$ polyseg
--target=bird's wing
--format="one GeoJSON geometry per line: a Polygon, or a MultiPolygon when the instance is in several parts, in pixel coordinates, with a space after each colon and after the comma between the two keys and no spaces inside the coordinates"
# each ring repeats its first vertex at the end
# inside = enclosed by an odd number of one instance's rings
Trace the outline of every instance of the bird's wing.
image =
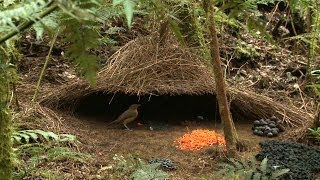
{"type": "Polygon", "coordinates": [[[125,119],[135,117],[136,115],[136,113],[134,112],[131,111],[133,110],[127,110],[121,114],[118,118],[110,123],[108,124],[120,123],[124,121],[125,119]]]}

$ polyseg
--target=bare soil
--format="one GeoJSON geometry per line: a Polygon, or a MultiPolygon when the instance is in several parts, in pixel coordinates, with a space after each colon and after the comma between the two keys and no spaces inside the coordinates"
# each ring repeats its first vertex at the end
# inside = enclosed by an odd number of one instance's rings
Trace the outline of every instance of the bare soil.
{"type": "MultiPolygon", "coordinates": [[[[68,130],[68,133],[77,135],[83,143],[85,150],[95,155],[95,162],[94,163],[97,168],[112,164],[112,159],[115,154],[122,155],[134,154],[135,155],[142,159],[147,160],[154,158],[167,158],[173,160],[178,166],[177,170],[170,172],[172,179],[197,179],[201,177],[209,177],[213,174],[219,158],[210,153],[210,148],[198,151],[181,151],[176,146],[175,139],[182,136],[186,133],[190,132],[195,129],[209,129],[222,133],[221,124],[212,122],[198,124],[192,123],[192,126],[184,125],[179,125],[169,126],[165,129],[152,131],[146,127],[142,126],[133,128],[133,131],[129,131],[122,128],[114,129],[110,129],[107,125],[108,120],[103,121],[94,119],[80,119],[73,116],[60,113],[60,114],[64,119],[64,124],[68,130]]],[[[252,123],[248,122],[236,122],[236,127],[241,140],[246,140],[250,148],[249,150],[242,154],[242,156],[248,156],[253,155],[259,150],[258,143],[263,140],[268,139],[263,137],[254,136],[251,129],[252,123]]]]}

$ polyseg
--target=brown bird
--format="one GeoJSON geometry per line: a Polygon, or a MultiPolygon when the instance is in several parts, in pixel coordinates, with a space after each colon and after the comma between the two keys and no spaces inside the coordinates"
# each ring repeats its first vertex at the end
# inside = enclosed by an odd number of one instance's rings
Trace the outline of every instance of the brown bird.
{"type": "Polygon", "coordinates": [[[127,128],[125,129],[132,130],[127,127],[127,124],[133,121],[137,118],[138,114],[138,111],[137,110],[140,105],[141,104],[133,104],[124,112],[115,120],[109,123],[108,125],[117,124],[123,123],[122,124],[127,128]]]}

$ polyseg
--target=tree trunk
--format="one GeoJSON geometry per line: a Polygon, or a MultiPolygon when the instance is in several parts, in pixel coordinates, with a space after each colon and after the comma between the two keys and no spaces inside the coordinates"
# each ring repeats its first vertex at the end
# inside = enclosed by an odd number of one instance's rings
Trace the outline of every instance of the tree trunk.
{"type": "Polygon", "coordinates": [[[8,105],[10,97],[9,88],[9,79],[7,75],[8,74],[8,70],[6,67],[7,64],[4,59],[0,55],[0,65],[2,65],[2,68],[0,70],[0,179],[3,180],[11,180],[12,178],[12,171],[13,169],[11,156],[12,152],[12,143],[11,136],[12,138],[11,125],[11,113],[8,105]]]}
{"type": "Polygon", "coordinates": [[[237,136],[234,124],[231,115],[227,99],[225,79],[224,80],[223,76],[220,59],[218,39],[215,27],[214,16],[214,8],[212,0],[209,0],[208,5],[208,14],[209,12],[208,18],[210,33],[210,49],[211,59],[213,67],[215,81],[216,87],[216,92],[219,108],[219,112],[221,117],[226,144],[227,150],[227,154],[230,156],[236,156],[236,150],[237,136]]]}

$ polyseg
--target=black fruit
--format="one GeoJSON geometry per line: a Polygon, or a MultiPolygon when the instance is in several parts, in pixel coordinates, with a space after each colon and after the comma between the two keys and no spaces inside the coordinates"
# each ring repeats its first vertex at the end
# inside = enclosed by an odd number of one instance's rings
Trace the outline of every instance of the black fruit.
{"type": "Polygon", "coordinates": [[[261,125],[261,124],[259,120],[255,120],[253,124],[255,125],[253,126],[257,126],[261,125]]]}
{"type": "Polygon", "coordinates": [[[284,129],[282,125],[278,123],[281,121],[274,116],[273,116],[269,119],[265,119],[255,120],[253,123],[253,125],[252,130],[254,135],[273,137],[278,135],[279,133],[284,131],[284,129]],[[272,133],[272,136],[271,135],[270,133],[272,133]]]}
{"type": "Polygon", "coordinates": [[[320,149],[319,149],[302,144],[288,141],[280,141],[270,140],[260,143],[261,149],[260,153],[256,156],[257,160],[262,161],[266,156],[268,159],[268,167],[271,168],[275,166],[280,166],[280,169],[287,168],[291,170],[280,179],[289,180],[293,179],[296,180],[315,180],[315,174],[320,172],[320,149]]]}
{"type": "Polygon", "coordinates": [[[268,132],[270,133],[267,133],[267,137],[273,137],[273,133],[272,132],[268,132]]]}

